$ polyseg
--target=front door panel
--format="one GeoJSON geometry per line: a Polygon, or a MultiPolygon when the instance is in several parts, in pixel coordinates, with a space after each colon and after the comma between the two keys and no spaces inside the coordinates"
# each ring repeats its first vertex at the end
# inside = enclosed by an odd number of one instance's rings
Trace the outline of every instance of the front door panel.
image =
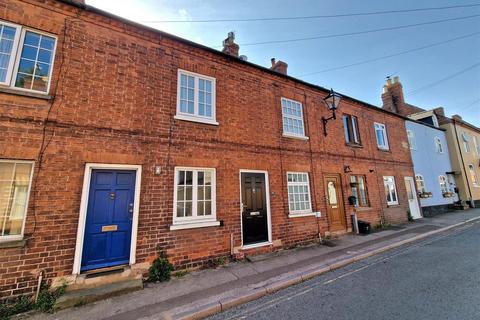
{"type": "Polygon", "coordinates": [[[330,225],[330,231],[337,231],[346,229],[346,222],[343,201],[343,196],[341,188],[341,181],[339,175],[326,175],[324,180],[325,184],[326,199],[327,205],[327,213],[330,225]]]}
{"type": "Polygon", "coordinates": [[[414,181],[413,177],[405,177],[405,185],[407,193],[407,196],[409,204],[410,213],[413,219],[418,219],[422,217],[421,215],[419,206],[417,196],[415,189],[414,181]]]}
{"type": "Polygon", "coordinates": [[[268,230],[267,207],[266,198],[265,173],[241,173],[242,221],[243,245],[265,242],[268,241],[268,230]]]}
{"type": "Polygon", "coordinates": [[[130,248],[131,240],[134,203],[135,181],[136,171],[112,170],[93,170],[91,178],[82,256],[81,271],[83,271],[128,263],[130,258],[130,248]]]}

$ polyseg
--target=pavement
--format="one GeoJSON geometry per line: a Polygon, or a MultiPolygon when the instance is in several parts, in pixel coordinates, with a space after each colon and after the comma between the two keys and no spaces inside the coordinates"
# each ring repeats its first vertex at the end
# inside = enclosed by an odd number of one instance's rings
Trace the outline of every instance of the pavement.
{"type": "Polygon", "coordinates": [[[85,319],[93,320],[100,319],[113,319],[117,320],[128,319],[201,319],[276,292],[280,290],[309,280],[320,275],[336,270],[379,254],[461,226],[480,218],[480,209],[471,209],[464,211],[456,211],[431,218],[426,218],[395,228],[362,236],[358,235],[347,235],[333,241],[334,247],[317,244],[254,257],[250,261],[230,263],[219,268],[196,271],[167,283],[147,284],[144,290],[131,293],[82,306],[60,311],[54,314],[30,314],[25,318],[39,320],[66,319],[70,320],[85,319]]]}
{"type": "Polygon", "coordinates": [[[381,319],[404,320],[410,319],[437,320],[449,319],[476,320],[480,319],[480,251],[477,246],[480,241],[480,220],[469,223],[349,265],[272,294],[212,316],[207,320],[241,319],[254,320],[273,319],[277,320],[290,319],[315,320],[329,319],[342,320],[362,320],[381,319]]]}

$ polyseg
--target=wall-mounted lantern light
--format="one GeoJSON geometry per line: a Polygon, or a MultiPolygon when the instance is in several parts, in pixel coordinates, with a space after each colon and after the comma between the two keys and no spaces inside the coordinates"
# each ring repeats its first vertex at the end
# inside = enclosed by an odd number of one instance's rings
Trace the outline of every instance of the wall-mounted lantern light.
{"type": "Polygon", "coordinates": [[[322,117],[323,127],[324,131],[324,135],[327,136],[327,132],[326,127],[328,121],[334,119],[335,121],[336,117],[336,116],[335,112],[338,107],[339,103],[341,99],[341,95],[335,92],[334,92],[332,88],[328,96],[324,98],[324,100],[327,105],[328,109],[332,111],[332,116],[328,118],[322,117]]]}

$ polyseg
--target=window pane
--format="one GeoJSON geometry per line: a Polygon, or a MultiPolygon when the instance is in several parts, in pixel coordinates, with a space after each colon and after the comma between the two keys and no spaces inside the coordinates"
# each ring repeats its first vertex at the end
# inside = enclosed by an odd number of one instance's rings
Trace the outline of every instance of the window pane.
{"type": "Polygon", "coordinates": [[[48,65],[51,61],[52,55],[52,52],[50,51],[40,49],[38,55],[38,61],[47,63],[48,65]]]}
{"type": "Polygon", "coordinates": [[[185,200],[185,188],[181,186],[180,186],[178,187],[177,188],[177,201],[181,201],[185,200]]]}
{"type": "Polygon", "coordinates": [[[55,43],[55,39],[51,37],[46,36],[42,36],[41,42],[40,45],[41,48],[46,49],[52,51],[53,51],[55,43]]]}
{"type": "Polygon", "coordinates": [[[203,216],[204,214],[204,202],[202,201],[198,201],[197,204],[197,215],[199,216],[203,216]]]}
{"type": "Polygon", "coordinates": [[[16,79],[15,86],[17,87],[30,89],[32,85],[32,76],[27,75],[23,74],[18,74],[16,79]]]}
{"type": "Polygon", "coordinates": [[[186,177],[185,184],[188,185],[192,185],[193,181],[193,171],[186,171],[186,177]]]}
{"type": "Polygon", "coordinates": [[[187,217],[192,216],[192,202],[190,201],[191,202],[186,202],[185,205],[185,216],[187,217]]]}
{"type": "Polygon", "coordinates": [[[19,66],[18,71],[23,73],[33,75],[33,74],[35,70],[35,62],[30,60],[22,59],[21,58],[19,66]]]}
{"type": "Polygon", "coordinates": [[[197,175],[197,179],[198,185],[204,185],[204,172],[202,171],[198,171],[197,175]]]}
{"type": "Polygon", "coordinates": [[[30,45],[34,46],[38,46],[40,41],[40,35],[29,31],[25,33],[25,39],[24,43],[30,45]]]}
{"type": "Polygon", "coordinates": [[[185,200],[192,200],[192,186],[188,186],[186,187],[185,188],[185,200]]]}
{"type": "Polygon", "coordinates": [[[183,185],[185,182],[185,171],[179,171],[178,174],[178,185],[183,185]]]}
{"type": "Polygon", "coordinates": [[[205,198],[206,200],[210,200],[211,198],[211,187],[207,186],[205,188],[205,198]]]}
{"type": "Polygon", "coordinates": [[[206,201],[205,203],[204,201],[205,211],[205,215],[210,215],[212,214],[211,207],[211,201],[206,201]]]}
{"type": "Polygon", "coordinates": [[[211,173],[210,171],[206,171],[204,174],[205,181],[205,185],[211,185],[212,181],[211,173]]]}
{"type": "Polygon", "coordinates": [[[177,202],[177,217],[183,217],[184,215],[184,202],[177,202]]]}
{"type": "Polygon", "coordinates": [[[15,36],[16,30],[15,28],[7,26],[3,26],[2,34],[2,38],[13,40],[15,36]]]}
{"type": "Polygon", "coordinates": [[[24,46],[22,50],[22,52],[21,57],[27,59],[34,61],[36,60],[37,54],[38,49],[36,47],[28,46],[24,46]]]}
{"type": "Polygon", "coordinates": [[[197,189],[197,194],[198,200],[204,200],[204,188],[203,186],[199,186],[197,189]]]}

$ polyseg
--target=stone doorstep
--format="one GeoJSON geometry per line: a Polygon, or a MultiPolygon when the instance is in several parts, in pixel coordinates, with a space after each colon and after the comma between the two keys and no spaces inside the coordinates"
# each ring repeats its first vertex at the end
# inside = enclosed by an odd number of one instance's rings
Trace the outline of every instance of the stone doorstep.
{"type": "Polygon", "coordinates": [[[143,289],[143,283],[142,279],[129,279],[124,281],[111,283],[95,287],[68,291],[57,300],[53,309],[58,310],[78,306],[104,299],[130,292],[143,289]]]}

